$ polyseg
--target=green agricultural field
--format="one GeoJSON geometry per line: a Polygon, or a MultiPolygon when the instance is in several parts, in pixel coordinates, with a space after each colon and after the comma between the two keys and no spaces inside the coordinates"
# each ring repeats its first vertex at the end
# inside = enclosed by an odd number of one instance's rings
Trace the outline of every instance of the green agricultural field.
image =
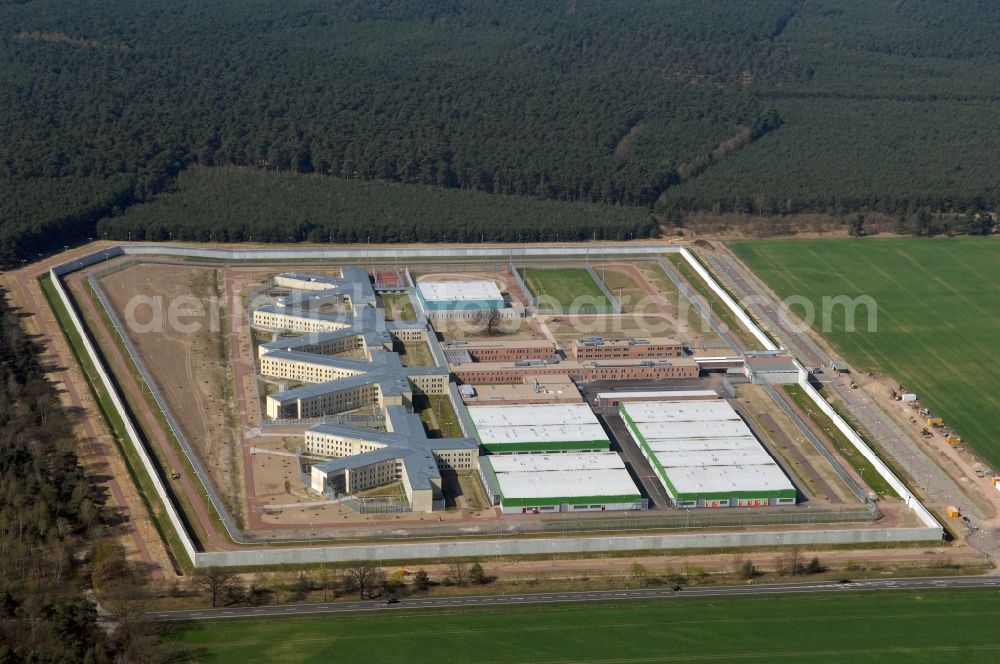
{"type": "Polygon", "coordinates": [[[1000,367],[995,358],[1000,331],[1000,239],[992,238],[929,239],[865,239],[791,240],[731,243],[732,250],[782,297],[805,296],[817,309],[816,327],[821,327],[822,297],[871,295],[877,304],[877,331],[867,332],[867,310],[858,308],[855,333],[845,330],[844,307],[836,307],[830,317],[830,329],[824,333],[849,362],[862,371],[885,371],[911,390],[967,442],[994,463],[1000,465],[1000,436],[996,435],[1000,402],[1000,367]]]}
{"type": "Polygon", "coordinates": [[[486,609],[453,609],[405,611],[405,599],[400,608],[365,614],[199,621],[174,636],[197,661],[209,663],[271,662],[275,664],[328,661],[401,663],[474,661],[480,664],[592,662],[843,662],[873,664],[895,661],[947,663],[996,662],[1000,653],[995,627],[1000,617],[1000,595],[994,590],[890,591],[677,599],[646,601],[556,603],[486,609]]]}
{"type": "Polygon", "coordinates": [[[566,313],[589,314],[611,313],[613,308],[609,300],[588,272],[582,268],[550,269],[527,268],[520,270],[524,280],[534,296],[540,300],[540,307],[555,309],[566,313]]]}

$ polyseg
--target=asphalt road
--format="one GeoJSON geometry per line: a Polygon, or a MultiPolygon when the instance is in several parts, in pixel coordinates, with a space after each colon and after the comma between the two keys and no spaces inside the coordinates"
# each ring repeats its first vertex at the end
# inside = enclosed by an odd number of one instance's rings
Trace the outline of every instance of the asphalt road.
{"type": "Polygon", "coordinates": [[[775,584],[751,584],[736,586],[702,587],[685,588],[676,592],[668,588],[654,588],[625,590],[542,593],[440,598],[404,599],[395,604],[386,604],[382,601],[367,601],[280,606],[208,608],[199,610],[159,612],[150,614],[150,619],[158,621],[175,621],[283,616],[326,613],[344,613],[366,611],[384,611],[489,606],[505,606],[536,603],[650,599],[671,599],[679,601],[691,597],[886,590],[964,588],[1000,588],[1000,576],[976,576],[972,577],[936,577],[857,581],[850,583],[831,581],[775,584]]]}
{"type": "Polygon", "coordinates": [[[649,508],[654,509],[664,509],[670,506],[670,501],[654,470],[633,439],[621,417],[615,416],[599,416],[606,424],[619,448],[624,461],[631,469],[642,486],[644,495],[650,500],[649,508]]]}

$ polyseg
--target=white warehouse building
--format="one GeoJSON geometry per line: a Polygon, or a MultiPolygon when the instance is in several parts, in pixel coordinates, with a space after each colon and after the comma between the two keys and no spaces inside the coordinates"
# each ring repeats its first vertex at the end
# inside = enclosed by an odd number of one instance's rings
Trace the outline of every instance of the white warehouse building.
{"type": "Polygon", "coordinates": [[[479,470],[485,491],[494,505],[499,505],[503,513],[534,513],[580,511],[608,511],[644,509],[646,504],[618,454],[613,452],[583,454],[576,453],[495,455],[480,457],[479,470]]]}

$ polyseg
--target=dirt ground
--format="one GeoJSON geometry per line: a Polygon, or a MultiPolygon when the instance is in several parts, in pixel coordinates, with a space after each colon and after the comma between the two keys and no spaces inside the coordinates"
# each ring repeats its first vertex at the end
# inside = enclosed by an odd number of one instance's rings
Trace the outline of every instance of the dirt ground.
{"type": "Polygon", "coordinates": [[[666,302],[667,310],[673,317],[679,329],[678,336],[687,341],[696,352],[703,350],[712,351],[708,354],[717,354],[720,349],[730,348],[693,305],[688,297],[682,294],[666,274],[658,263],[648,262],[637,262],[635,268],[647,285],[647,291],[666,302]]]}
{"type": "Polygon", "coordinates": [[[244,512],[239,432],[237,425],[237,405],[232,390],[233,373],[228,360],[228,308],[221,295],[221,273],[216,269],[142,263],[111,274],[100,281],[184,432],[225,501],[235,508],[236,515],[244,512]],[[195,298],[206,309],[203,316],[179,319],[180,325],[171,324],[169,313],[171,303],[178,303],[180,298],[195,298]],[[149,307],[135,308],[136,326],[129,322],[130,302],[135,303],[137,297],[162,298],[163,325],[142,326],[151,320],[149,307]]]}
{"type": "Polygon", "coordinates": [[[498,327],[503,336],[488,337],[482,334],[482,326],[472,319],[441,319],[431,321],[431,325],[442,341],[473,339],[508,340],[512,341],[533,340],[544,340],[548,337],[536,327],[534,323],[535,317],[505,319],[498,327]]]}
{"type": "Polygon", "coordinates": [[[536,317],[540,326],[549,331],[554,339],[564,346],[571,340],[588,336],[621,337],[643,337],[676,336],[677,329],[672,320],[664,314],[650,313],[645,315],[629,314],[580,315],[553,315],[536,317]]]}
{"type": "Polygon", "coordinates": [[[944,434],[948,427],[937,429],[926,427],[926,418],[919,414],[919,403],[913,406],[892,400],[890,391],[898,389],[898,383],[890,377],[883,374],[874,374],[870,376],[855,376],[854,378],[861,387],[899,427],[910,434],[927,456],[935,460],[938,466],[962,486],[966,495],[988,518],[983,524],[1000,528],[1000,494],[991,483],[996,469],[981,460],[964,445],[953,445],[946,442],[944,434]],[[932,436],[924,437],[920,432],[926,428],[931,432],[932,436]]]}
{"type": "Polygon", "coordinates": [[[122,521],[111,530],[130,558],[141,565],[156,583],[172,583],[176,576],[168,554],[151,521],[151,517],[134,483],[130,480],[128,471],[81,371],[53,313],[49,309],[37,277],[47,271],[48,267],[85,251],[78,248],[61,255],[0,276],[0,282],[7,291],[8,304],[24,313],[20,320],[28,333],[36,337],[44,348],[43,363],[51,368],[48,377],[57,387],[63,407],[75,414],[73,421],[79,444],[76,451],[81,464],[89,478],[106,496],[105,508],[122,521]]]}
{"type": "Polygon", "coordinates": [[[845,504],[855,507],[860,503],[826,460],[805,437],[797,427],[759,385],[744,384],[736,386],[737,399],[758,429],[769,436],[769,446],[781,456],[787,468],[791,469],[796,483],[808,496],[811,501],[822,507],[831,507],[845,504]]]}

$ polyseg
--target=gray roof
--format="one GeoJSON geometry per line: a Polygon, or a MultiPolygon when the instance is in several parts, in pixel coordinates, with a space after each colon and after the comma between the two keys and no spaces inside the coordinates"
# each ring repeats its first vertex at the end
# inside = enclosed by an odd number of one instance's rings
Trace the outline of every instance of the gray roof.
{"type": "MultiPolygon", "coordinates": [[[[267,353],[265,357],[295,361],[301,361],[313,364],[352,371],[363,372],[369,371],[374,364],[365,360],[359,360],[333,356],[322,355],[314,353],[294,351],[275,350],[267,353]]],[[[376,356],[373,352],[373,361],[376,356]]]]}
{"type": "MultiPolygon", "coordinates": [[[[351,293],[354,314],[326,314],[314,311],[269,305],[262,310],[342,323],[344,329],[282,338],[262,345],[266,356],[302,361],[359,372],[355,375],[278,392],[268,397],[285,405],[302,399],[322,396],[365,385],[377,384],[384,396],[400,396],[411,391],[409,376],[448,375],[447,366],[404,367],[398,354],[386,349],[392,346],[391,330],[426,329],[426,320],[385,322],[384,312],[376,307],[376,297],[365,269],[357,267],[344,267],[341,279],[304,273],[283,273],[289,278],[331,285],[331,289],[296,292],[286,298],[285,303],[314,302],[327,297],[326,293],[351,293]],[[362,336],[371,361],[350,359],[300,350],[306,347],[352,336],[362,336]],[[373,306],[356,306],[364,301],[373,306]]],[[[341,424],[317,424],[308,430],[368,441],[384,446],[380,449],[362,454],[334,459],[313,466],[326,473],[359,468],[386,461],[397,460],[404,464],[412,489],[429,489],[432,480],[441,477],[432,453],[436,450],[478,449],[478,442],[474,438],[429,439],[420,418],[401,405],[386,406],[387,430],[364,429],[341,424]]]]}
{"type": "Polygon", "coordinates": [[[342,277],[338,278],[309,273],[293,272],[287,272],[277,275],[324,285],[329,285],[329,289],[318,291],[304,291],[281,298],[287,307],[315,300],[329,299],[334,296],[349,295],[355,305],[365,304],[374,307],[376,302],[376,294],[366,269],[355,266],[346,266],[341,268],[342,277]]]}
{"type": "MultiPolygon", "coordinates": [[[[383,394],[389,396],[399,396],[410,391],[408,376],[444,375],[448,373],[447,367],[403,367],[398,354],[384,349],[393,342],[382,310],[374,307],[355,308],[356,315],[334,315],[308,311],[298,311],[294,313],[310,318],[340,322],[349,326],[339,330],[278,339],[263,345],[268,355],[291,360],[299,360],[361,372],[356,375],[321,383],[302,386],[275,393],[269,397],[283,404],[292,403],[299,399],[313,398],[364,385],[378,384],[383,394]],[[356,360],[329,356],[293,349],[329,340],[361,335],[364,339],[372,361],[356,360]]],[[[326,283],[346,283],[357,278],[362,290],[367,286],[374,300],[374,293],[365,270],[357,267],[344,267],[344,280],[304,273],[283,273],[291,278],[326,283]]],[[[392,329],[426,329],[426,323],[422,321],[408,322],[392,322],[392,329]]],[[[279,309],[267,304],[261,310],[284,313],[279,309]]]]}
{"type": "Polygon", "coordinates": [[[291,336],[281,337],[274,341],[261,344],[261,347],[268,351],[283,350],[288,351],[292,351],[303,346],[319,344],[338,339],[359,336],[353,325],[351,327],[327,332],[314,332],[305,334],[298,336],[291,336]]]}
{"type": "Polygon", "coordinates": [[[314,320],[324,321],[348,325],[352,324],[354,320],[351,315],[342,313],[331,314],[301,309],[294,309],[290,307],[283,307],[275,305],[264,305],[258,308],[258,311],[283,315],[291,315],[314,320]]]}
{"type": "Polygon", "coordinates": [[[363,429],[337,424],[321,424],[313,426],[308,430],[336,435],[342,435],[383,445],[381,449],[361,454],[333,459],[312,466],[328,474],[339,471],[358,469],[378,463],[397,460],[403,464],[412,490],[431,489],[431,480],[440,478],[440,473],[433,455],[435,450],[453,450],[478,449],[478,443],[472,438],[448,439],[429,439],[419,416],[411,413],[404,406],[389,406],[386,411],[390,431],[363,429]]]}

